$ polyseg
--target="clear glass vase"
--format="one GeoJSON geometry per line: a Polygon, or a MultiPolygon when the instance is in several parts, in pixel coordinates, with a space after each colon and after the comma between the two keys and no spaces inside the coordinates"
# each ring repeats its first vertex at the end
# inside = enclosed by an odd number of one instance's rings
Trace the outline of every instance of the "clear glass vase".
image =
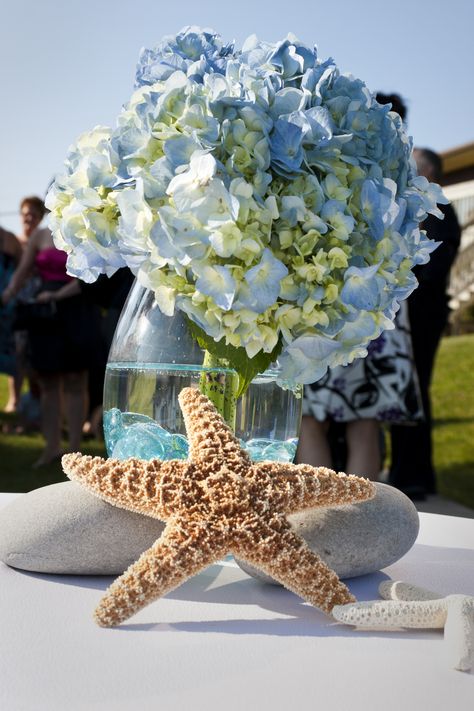
{"type": "MultiPolygon", "coordinates": [[[[104,433],[108,455],[119,459],[130,457],[170,459],[186,458],[188,452],[184,423],[178,400],[179,393],[183,387],[197,387],[207,394],[217,391],[223,393],[235,382],[236,374],[232,369],[209,363],[205,353],[191,336],[184,315],[177,309],[173,317],[164,316],[155,302],[153,294],[135,282],[119,321],[109,355],[104,388],[104,433]],[[219,387],[209,387],[210,383],[219,387]]],[[[254,379],[247,390],[235,403],[230,420],[235,432],[254,460],[292,461],[296,450],[301,416],[301,392],[281,387],[277,382],[279,371],[277,364],[254,379]]],[[[216,406],[224,414],[224,403],[215,402],[216,406]]]]}

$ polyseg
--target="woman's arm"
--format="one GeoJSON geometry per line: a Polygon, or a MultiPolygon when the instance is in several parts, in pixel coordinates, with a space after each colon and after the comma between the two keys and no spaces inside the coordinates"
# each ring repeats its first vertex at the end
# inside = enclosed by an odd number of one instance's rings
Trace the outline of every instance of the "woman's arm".
{"type": "Polygon", "coordinates": [[[78,294],[81,293],[79,281],[75,279],[69,282],[56,291],[43,291],[38,294],[36,298],[37,302],[61,301],[61,300],[69,298],[78,294]]]}
{"type": "Polygon", "coordinates": [[[8,303],[20,289],[30,274],[33,268],[37,252],[39,251],[38,242],[38,233],[34,233],[30,238],[26,247],[22,255],[18,266],[13,274],[9,284],[2,294],[2,300],[4,304],[8,303]]]}

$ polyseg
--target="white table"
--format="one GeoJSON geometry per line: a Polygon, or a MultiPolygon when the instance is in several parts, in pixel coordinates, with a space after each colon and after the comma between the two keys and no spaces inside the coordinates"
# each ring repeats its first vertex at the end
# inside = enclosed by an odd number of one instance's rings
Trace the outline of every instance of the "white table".
{"type": "MultiPolygon", "coordinates": [[[[163,599],[152,604],[118,629],[97,628],[90,615],[111,578],[59,576],[21,572],[0,564],[0,708],[5,711],[109,711],[215,711],[284,711],[293,709],[411,711],[474,710],[474,675],[453,671],[445,664],[441,631],[363,632],[337,624],[281,587],[263,585],[245,575],[232,562],[214,565],[163,599]]],[[[416,545],[402,560],[379,573],[348,581],[352,591],[360,600],[376,598],[379,581],[388,578],[406,580],[444,593],[455,592],[474,594],[474,520],[421,513],[421,530],[416,545]]],[[[0,506],[8,502],[14,495],[0,495],[0,506]]]]}

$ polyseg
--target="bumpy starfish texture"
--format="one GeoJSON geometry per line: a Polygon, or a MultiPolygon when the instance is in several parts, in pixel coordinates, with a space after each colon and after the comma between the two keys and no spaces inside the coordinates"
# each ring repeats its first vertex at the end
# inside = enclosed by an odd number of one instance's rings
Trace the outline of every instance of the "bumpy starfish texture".
{"type": "Polygon", "coordinates": [[[365,628],[385,629],[396,628],[444,628],[445,647],[450,664],[459,671],[469,671],[474,665],[474,597],[458,594],[445,597],[433,592],[402,582],[385,581],[378,588],[383,600],[364,602],[335,606],[332,611],[333,618],[341,622],[365,628]]]}
{"type": "Polygon", "coordinates": [[[95,619],[101,626],[114,626],[127,619],[150,602],[164,595],[201,570],[229,553],[261,569],[312,604],[328,613],[336,605],[355,600],[347,588],[329,568],[290,527],[285,515],[311,507],[343,504],[370,499],[376,494],[372,482],[359,477],[336,473],[323,467],[265,462],[253,463],[209,400],[195,389],[185,388],[179,396],[189,442],[189,461],[143,461],[135,458],[123,461],[71,454],[64,456],[62,462],[66,474],[106,501],[119,507],[164,520],[168,523],[160,538],[109,588],[95,612],[95,619]]]}

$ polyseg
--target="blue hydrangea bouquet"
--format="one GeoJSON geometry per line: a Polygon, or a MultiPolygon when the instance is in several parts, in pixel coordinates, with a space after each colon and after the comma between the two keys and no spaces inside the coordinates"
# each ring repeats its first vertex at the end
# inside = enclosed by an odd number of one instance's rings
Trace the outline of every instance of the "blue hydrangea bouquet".
{"type": "Polygon", "coordinates": [[[240,51],[210,30],[189,27],[164,39],[154,50],[142,50],[136,74],[136,89],[119,115],[116,129],[99,126],[80,136],[67,155],[64,174],[56,177],[47,199],[56,246],[68,252],[68,273],[90,282],[127,264],[142,284],[153,291],[160,310],[170,316],[178,309],[186,314],[195,337],[206,351],[207,365],[225,361],[239,373],[238,395],[253,377],[278,357],[282,380],[292,383],[316,382],[330,366],[346,364],[367,354],[367,344],[392,324],[400,303],[417,285],[411,268],[426,262],[435,246],[418,227],[428,213],[440,215],[437,204],[445,201],[439,188],[418,175],[411,157],[412,145],[399,116],[377,101],[362,81],[339,71],[332,59],[320,61],[316,49],[306,47],[292,35],[274,45],[249,36],[240,51]]]}

